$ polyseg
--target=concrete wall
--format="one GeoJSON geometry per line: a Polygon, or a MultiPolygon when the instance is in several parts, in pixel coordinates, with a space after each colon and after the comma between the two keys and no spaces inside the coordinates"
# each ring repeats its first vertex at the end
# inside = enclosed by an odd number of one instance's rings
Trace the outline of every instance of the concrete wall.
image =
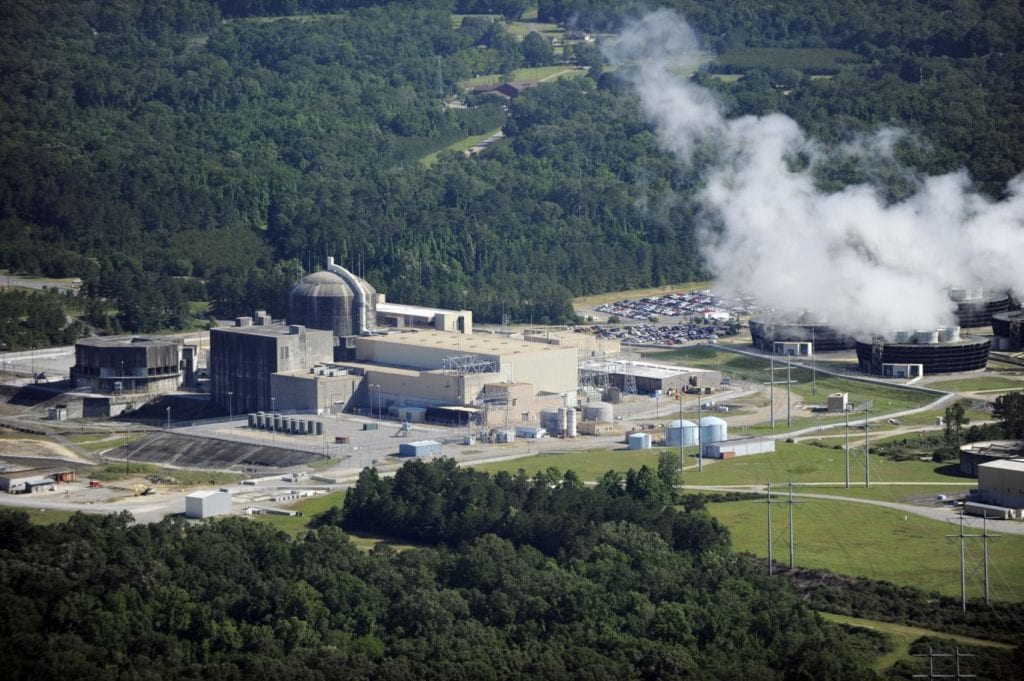
{"type": "Polygon", "coordinates": [[[271,389],[273,397],[273,408],[279,411],[314,411],[319,414],[348,411],[357,405],[356,397],[364,377],[355,375],[329,376],[314,375],[304,371],[293,373],[279,373],[271,375],[271,389]]]}

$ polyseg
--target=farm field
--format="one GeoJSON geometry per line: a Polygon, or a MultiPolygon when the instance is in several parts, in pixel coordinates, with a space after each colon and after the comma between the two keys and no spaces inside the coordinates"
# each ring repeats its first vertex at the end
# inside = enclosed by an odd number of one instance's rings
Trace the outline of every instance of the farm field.
{"type": "MultiPolygon", "coordinates": [[[[513,71],[511,75],[513,80],[528,80],[545,81],[560,78],[574,78],[586,75],[587,71],[570,65],[563,64],[549,66],[520,68],[513,71]]],[[[460,81],[460,87],[467,88],[479,85],[487,85],[500,82],[503,74],[487,74],[460,81]]]]}
{"type": "MultiPolygon", "coordinates": [[[[808,499],[794,508],[795,562],[800,567],[830,570],[839,574],[884,580],[956,597],[960,594],[959,546],[946,540],[946,535],[957,531],[953,525],[881,507],[833,501],[808,499]]],[[[751,501],[708,504],[711,514],[729,528],[735,549],[767,557],[767,527],[766,504],[751,501]]],[[[1024,571],[1019,570],[1019,557],[1024,554],[1024,536],[1005,535],[989,544],[991,591],[993,600],[1017,602],[1024,600],[1024,571]]],[[[773,531],[776,538],[774,554],[776,562],[788,564],[788,511],[780,505],[773,509],[773,531]]],[[[968,598],[983,597],[980,567],[968,578],[968,598]]],[[[982,550],[980,543],[973,542],[967,545],[968,567],[980,565],[982,550]]]]}

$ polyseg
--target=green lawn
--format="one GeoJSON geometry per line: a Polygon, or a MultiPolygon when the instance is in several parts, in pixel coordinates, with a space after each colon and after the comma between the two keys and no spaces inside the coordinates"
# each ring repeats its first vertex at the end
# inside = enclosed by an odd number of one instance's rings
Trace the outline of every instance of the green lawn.
{"type": "Polygon", "coordinates": [[[28,513],[31,523],[39,525],[48,525],[61,523],[65,522],[72,517],[75,513],[74,511],[48,510],[38,509],[19,509],[28,513]]]}
{"type": "Polygon", "coordinates": [[[946,639],[963,645],[974,646],[994,647],[1006,650],[1012,649],[1012,645],[990,641],[887,622],[847,616],[824,612],[819,612],[821,616],[828,621],[851,626],[875,630],[887,635],[893,643],[893,650],[878,657],[873,666],[876,672],[883,673],[900,660],[913,660],[910,650],[913,642],[923,637],[946,639]]]}
{"type": "Polygon", "coordinates": [[[966,392],[990,390],[1024,390],[1024,382],[1000,376],[978,376],[931,383],[927,387],[954,392],[966,392]]]}
{"type": "Polygon", "coordinates": [[[532,21],[516,21],[508,24],[508,30],[520,40],[524,39],[530,32],[535,31],[539,33],[544,37],[548,39],[564,36],[565,29],[554,23],[543,23],[532,21]]]}
{"type": "MultiPolygon", "coordinates": [[[[544,81],[559,78],[574,78],[586,75],[586,71],[570,65],[563,64],[550,66],[517,69],[512,72],[512,80],[531,80],[544,81]]],[[[459,82],[461,87],[468,88],[478,85],[496,84],[502,80],[502,74],[485,74],[459,82]]]]}
{"type": "Polygon", "coordinates": [[[571,469],[584,481],[595,481],[606,472],[612,469],[624,472],[630,468],[638,469],[644,465],[656,467],[660,449],[637,451],[623,450],[596,450],[592,451],[544,454],[503,462],[478,465],[466,465],[474,469],[494,473],[500,471],[516,472],[521,468],[531,476],[550,467],[557,467],[561,473],[571,469]]]}
{"type": "MultiPolygon", "coordinates": [[[[702,472],[686,469],[683,482],[698,485],[744,485],[788,482],[800,483],[845,482],[845,454],[840,450],[796,443],[776,442],[776,452],[754,455],[706,464],[702,472]]],[[[940,465],[932,462],[910,461],[895,462],[872,456],[870,460],[871,482],[927,482],[939,484],[966,480],[939,473],[940,465]]],[[[851,481],[863,480],[863,467],[862,450],[851,450],[851,481]]],[[[692,459],[688,457],[688,466],[692,465],[692,459]]],[[[857,442],[852,438],[851,447],[857,442]]]]}
{"type": "Polygon", "coordinates": [[[342,506],[346,493],[344,489],[327,494],[304,498],[282,507],[288,510],[302,511],[303,516],[292,516],[261,514],[250,516],[255,521],[272,525],[273,527],[294,537],[307,530],[309,521],[316,515],[324,512],[335,506],[342,506]]]}
{"type": "MultiPolygon", "coordinates": [[[[959,547],[946,539],[946,535],[957,532],[953,525],[890,509],[863,504],[820,500],[806,500],[794,508],[795,562],[799,567],[830,570],[840,574],[888,581],[959,597],[960,589],[959,547]]],[[[709,511],[730,529],[735,549],[767,557],[767,513],[765,503],[743,501],[709,504],[709,511]]],[[[1024,554],[1024,537],[1004,534],[1000,539],[989,543],[991,590],[993,600],[1018,602],[1024,599],[1024,570],[1019,569],[1020,556],[1024,554]]],[[[776,538],[774,554],[777,562],[788,563],[788,509],[781,505],[773,505],[773,531],[776,538]]],[[[967,547],[969,577],[968,598],[983,597],[980,567],[983,546],[971,541],[967,547]]]]}
{"type": "Polygon", "coordinates": [[[827,48],[795,48],[745,47],[727,50],[716,57],[715,63],[720,66],[730,67],[738,72],[743,72],[749,69],[770,67],[781,68],[790,68],[803,71],[837,70],[848,64],[863,62],[863,57],[850,51],[827,48]]]}
{"type": "Polygon", "coordinates": [[[441,150],[429,154],[421,158],[420,161],[425,167],[430,168],[437,160],[439,154],[443,151],[451,150],[452,151],[464,152],[473,146],[494,135],[501,131],[500,127],[479,135],[469,136],[450,145],[441,150]]]}

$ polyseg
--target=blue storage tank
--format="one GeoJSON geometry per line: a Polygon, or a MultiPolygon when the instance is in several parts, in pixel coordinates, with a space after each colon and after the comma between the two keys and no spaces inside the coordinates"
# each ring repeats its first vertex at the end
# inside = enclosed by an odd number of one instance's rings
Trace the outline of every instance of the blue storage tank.
{"type": "Polygon", "coordinates": [[[666,434],[665,442],[666,446],[679,446],[681,441],[683,446],[694,446],[698,444],[698,425],[688,420],[676,420],[669,423],[665,430],[666,434]]]}
{"type": "Polygon", "coordinates": [[[727,424],[722,418],[711,416],[700,418],[700,435],[702,443],[720,442],[728,439],[728,431],[727,424]]]}

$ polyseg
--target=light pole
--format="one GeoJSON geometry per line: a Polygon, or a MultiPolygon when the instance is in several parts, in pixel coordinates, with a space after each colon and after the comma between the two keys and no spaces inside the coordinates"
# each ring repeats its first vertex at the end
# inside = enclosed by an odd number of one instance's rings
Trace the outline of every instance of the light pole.
{"type": "Polygon", "coordinates": [[[272,443],[276,443],[276,398],[273,396],[271,396],[271,401],[272,407],[271,412],[272,439],[272,443]]]}
{"type": "Polygon", "coordinates": [[[170,429],[171,417],[171,408],[169,405],[166,409],[167,417],[166,425],[166,429],[168,430],[170,429]]]}
{"type": "Polygon", "coordinates": [[[229,428],[231,427],[231,423],[233,420],[233,391],[228,391],[227,394],[229,398],[229,428]]]}

